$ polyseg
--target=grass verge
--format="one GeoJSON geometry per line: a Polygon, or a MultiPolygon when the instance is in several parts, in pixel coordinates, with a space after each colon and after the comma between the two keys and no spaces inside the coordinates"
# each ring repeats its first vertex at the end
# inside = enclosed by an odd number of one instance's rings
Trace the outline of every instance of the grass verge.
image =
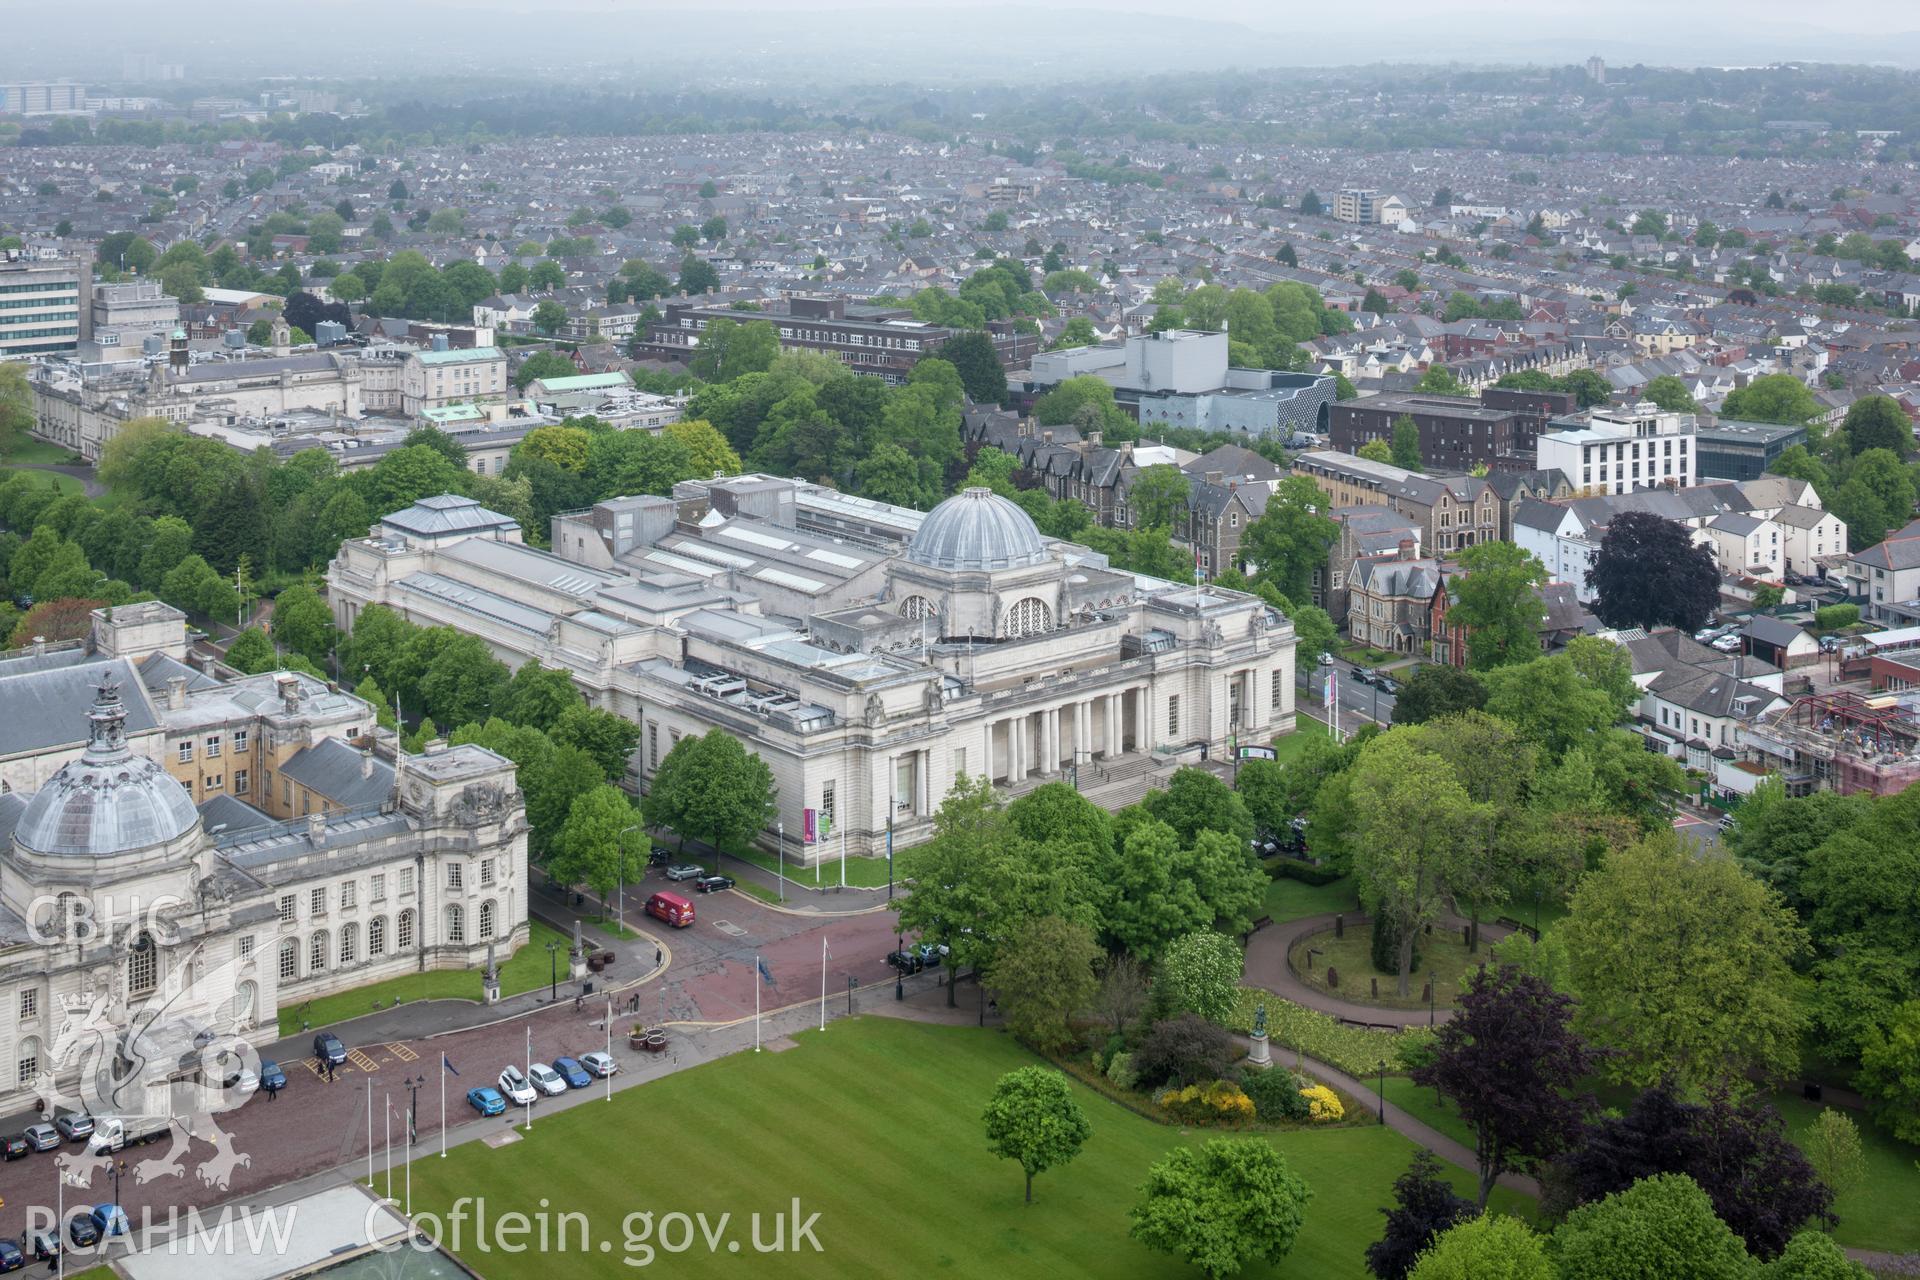
{"type": "Polygon", "coordinates": [[[1276,878],[1270,881],[1264,901],[1263,913],[1278,923],[1334,912],[1356,910],[1356,891],[1350,875],[1324,885],[1316,886],[1286,877],[1276,878]]]}

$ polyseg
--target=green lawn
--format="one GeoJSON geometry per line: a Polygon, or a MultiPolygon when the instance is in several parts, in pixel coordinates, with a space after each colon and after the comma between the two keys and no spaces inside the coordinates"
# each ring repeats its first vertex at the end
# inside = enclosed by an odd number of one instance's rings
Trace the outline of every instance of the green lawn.
{"type": "MultiPolygon", "coordinates": [[[[1834,1236],[1841,1245],[1898,1253],[1920,1251],[1920,1169],[1916,1169],[1920,1147],[1904,1144],[1876,1126],[1862,1112],[1847,1111],[1859,1129],[1868,1172],[1860,1187],[1841,1197],[1834,1207],[1841,1221],[1834,1236]]],[[[1388,1100],[1442,1133],[1472,1147],[1474,1139],[1450,1102],[1437,1101],[1433,1089],[1417,1087],[1406,1077],[1389,1077],[1385,1085],[1388,1100]]],[[[1797,1139],[1823,1108],[1794,1094],[1776,1093],[1767,1100],[1780,1112],[1790,1133],[1797,1139]]],[[[1622,1106],[1624,1099],[1608,1098],[1604,1102],[1622,1106]]]]}
{"type": "Polygon", "coordinates": [[[1277,762],[1284,764],[1292,762],[1303,754],[1310,739],[1327,737],[1328,731],[1326,724],[1300,713],[1296,718],[1296,728],[1294,732],[1275,739],[1271,744],[1275,749],[1277,762]]]}
{"type": "Polygon", "coordinates": [[[1338,911],[1354,911],[1356,904],[1355,891],[1351,875],[1322,886],[1313,886],[1294,879],[1283,877],[1273,879],[1267,889],[1262,913],[1277,923],[1338,911]]]}
{"type": "Polygon", "coordinates": [[[1438,1006],[1446,1009],[1456,996],[1460,980],[1488,958],[1490,942],[1484,940],[1479,953],[1470,953],[1456,932],[1440,929],[1422,939],[1421,962],[1411,976],[1409,994],[1404,999],[1395,995],[1398,975],[1382,974],[1372,966],[1370,927],[1348,925],[1344,937],[1336,940],[1331,930],[1297,941],[1289,954],[1296,972],[1313,987],[1349,1000],[1402,1009],[1425,1008],[1428,1003],[1420,995],[1424,983],[1436,981],[1435,995],[1438,1006]],[[1330,965],[1338,970],[1339,986],[1329,990],[1324,979],[1330,965]],[[1379,978],[1379,997],[1371,997],[1370,978],[1379,978]],[[1305,952],[1310,947],[1315,950],[1310,969],[1305,952]]]}
{"type": "MultiPolygon", "coordinates": [[[[469,1240],[461,1257],[493,1280],[627,1276],[619,1236],[624,1216],[635,1212],[733,1214],[728,1233],[743,1243],[737,1255],[699,1245],[668,1263],[675,1276],[744,1275],[774,1267],[783,1276],[895,1278],[932,1272],[959,1277],[1148,1278],[1191,1280],[1197,1271],[1128,1240],[1126,1212],[1149,1165],[1174,1145],[1205,1136],[1153,1123],[1077,1085],[1093,1133],[1077,1160],[1036,1179],[1034,1204],[1023,1205],[1020,1169],[987,1153],[978,1118],[999,1074],[1036,1061],[1000,1032],[863,1018],[800,1034],[797,1047],[780,1054],[738,1054],[542,1120],[528,1137],[497,1149],[470,1142],[445,1160],[425,1160],[414,1172],[415,1210],[443,1213],[460,1197],[485,1197],[487,1215],[537,1210],[540,1197],[588,1215],[594,1247],[558,1263],[552,1252],[480,1253],[469,1240]],[[798,1196],[802,1216],[818,1212],[814,1233],[822,1248],[762,1261],[750,1249],[749,1215],[786,1212],[798,1196]]],[[[1250,1267],[1245,1277],[1364,1277],[1363,1248],[1378,1236],[1392,1181],[1405,1168],[1414,1148],[1387,1128],[1363,1126],[1269,1135],[1315,1192],[1296,1246],[1280,1267],[1250,1267]]],[[[1531,1203],[1502,1192],[1495,1205],[1512,1212],[1531,1203]]]]}
{"type": "Polygon", "coordinates": [[[1351,643],[1341,645],[1336,651],[1337,656],[1351,663],[1361,666],[1377,666],[1402,660],[1410,655],[1397,654],[1351,643]]]}
{"type": "MultiPolygon", "coordinates": [[[[838,886],[841,882],[841,867],[836,843],[829,840],[828,857],[815,867],[802,868],[792,856],[784,860],[784,874],[789,881],[808,887],[838,886]]],[[[845,885],[870,888],[887,886],[889,878],[888,860],[884,857],[849,856],[845,861],[845,885]]],[[[736,846],[725,849],[725,856],[752,863],[766,870],[778,873],[782,870],[782,860],[756,848],[736,846]]],[[[708,869],[723,872],[727,869],[722,866],[708,869]]]]}
{"type": "MultiPolygon", "coordinates": [[[[84,485],[78,478],[60,473],[34,470],[26,473],[37,477],[59,491],[62,496],[84,493],[84,485]]],[[[16,468],[0,466],[0,481],[9,478],[14,472],[16,468]]]]}
{"type": "MultiPolygon", "coordinates": [[[[396,1001],[455,998],[479,1001],[482,997],[482,972],[479,968],[468,970],[431,970],[376,982],[280,1009],[279,1032],[284,1037],[301,1033],[303,1021],[315,1029],[366,1014],[396,1001]]],[[[550,959],[546,946],[549,940],[570,948],[572,939],[537,920],[531,920],[529,942],[499,964],[502,995],[518,994],[549,983],[550,959]]],[[[558,973],[565,978],[567,961],[564,954],[558,956],[558,973]]]]}
{"type": "Polygon", "coordinates": [[[48,442],[23,437],[16,441],[14,447],[0,452],[0,463],[13,464],[79,464],[81,460],[68,448],[48,442]]]}

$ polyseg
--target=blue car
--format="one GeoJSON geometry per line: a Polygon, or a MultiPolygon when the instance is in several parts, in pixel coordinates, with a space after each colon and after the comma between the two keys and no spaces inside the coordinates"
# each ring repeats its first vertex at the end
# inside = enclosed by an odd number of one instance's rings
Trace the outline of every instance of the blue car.
{"type": "Polygon", "coordinates": [[[470,1105],[483,1116],[494,1116],[503,1114],[506,1106],[503,1096],[492,1087],[478,1086],[468,1090],[466,1097],[470,1105]]]}
{"type": "Polygon", "coordinates": [[[10,1240],[0,1240],[0,1273],[21,1270],[26,1266],[27,1260],[21,1248],[10,1240]]]}
{"type": "Polygon", "coordinates": [[[571,1089],[580,1089],[589,1086],[591,1078],[578,1061],[570,1057],[560,1057],[552,1063],[553,1068],[566,1082],[571,1089]]]}
{"type": "Polygon", "coordinates": [[[95,1226],[101,1234],[107,1237],[126,1236],[130,1231],[130,1224],[125,1214],[117,1204],[103,1204],[94,1207],[90,1215],[95,1226]]]}
{"type": "Polygon", "coordinates": [[[80,1248],[90,1247],[100,1240],[100,1231],[89,1211],[72,1215],[68,1225],[68,1232],[74,1246],[80,1248]]]}
{"type": "Polygon", "coordinates": [[[261,1088],[271,1093],[286,1088],[287,1078],[284,1071],[276,1061],[262,1061],[259,1076],[261,1088]]]}

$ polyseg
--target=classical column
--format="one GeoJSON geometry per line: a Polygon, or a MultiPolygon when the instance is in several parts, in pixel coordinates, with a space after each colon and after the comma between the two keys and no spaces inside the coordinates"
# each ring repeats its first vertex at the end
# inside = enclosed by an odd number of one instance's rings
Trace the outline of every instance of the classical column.
{"type": "Polygon", "coordinates": [[[1050,775],[1060,772],[1061,750],[1061,709],[1057,707],[1044,712],[1045,736],[1045,754],[1043,772],[1050,775]]]}
{"type": "Polygon", "coordinates": [[[1152,685],[1146,685],[1136,690],[1136,707],[1137,745],[1142,754],[1151,754],[1157,742],[1152,691],[1152,685]]]}
{"type": "Polygon", "coordinates": [[[1022,715],[1011,718],[1009,722],[1011,771],[1010,782],[1017,782],[1025,777],[1027,766],[1026,758],[1029,748],[1027,737],[1027,718],[1022,715]]]}
{"type": "Polygon", "coordinates": [[[1105,700],[1105,751],[1109,759],[1124,755],[1124,707],[1126,695],[1122,693],[1108,694],[1105,700]]]}
{"type": "Polygon", "coordinates": [[[1083,758],[1090,761],[1092,757],[1092,733],[1091,729],[1093,704],[1089,699],[1076,704],[1075,734],[1074,743],[1076,763],[1083,758]]]}

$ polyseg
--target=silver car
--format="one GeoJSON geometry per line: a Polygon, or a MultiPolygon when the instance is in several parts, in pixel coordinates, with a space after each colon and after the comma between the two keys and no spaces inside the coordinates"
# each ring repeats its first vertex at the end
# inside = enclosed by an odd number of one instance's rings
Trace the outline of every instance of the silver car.
{"type": "Polygon", "coordinates": [[[666,878],[671,881],[682,881],[700,878],[705,874],[703,867],[692,864],[672,864],[667,867],[664,873],[666,878]]]}
{"type": "Polygon", "coordinates": [[[57,1149],[62,1143],[61,1135],[53,1125],[45,1123],[37,1123],[27,1127],[24,1131],[25,1138],[35,1151],[43,1152],[57,1149]]]}

